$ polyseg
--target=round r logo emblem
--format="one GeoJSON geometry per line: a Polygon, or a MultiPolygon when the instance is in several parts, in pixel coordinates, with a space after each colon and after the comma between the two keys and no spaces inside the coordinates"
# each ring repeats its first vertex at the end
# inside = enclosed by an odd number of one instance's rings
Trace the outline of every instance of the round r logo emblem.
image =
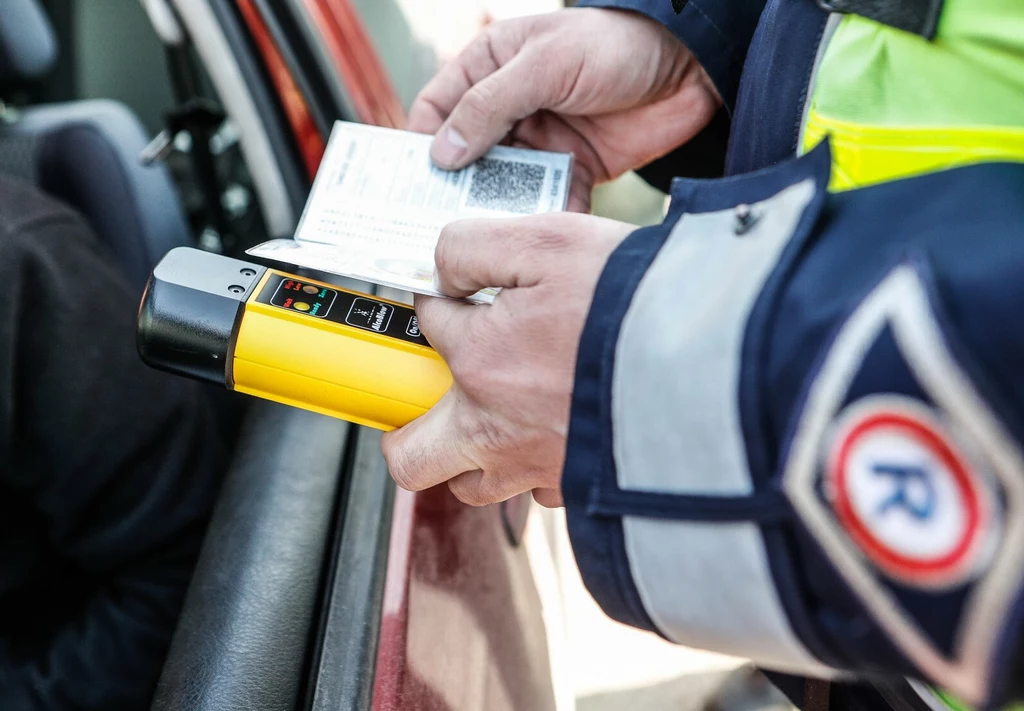
{"type": "Polygon", "coordinates": [[[826,489],[838,520],[864,554],[877,568],[892,578],[919,587],[948,587],[967,579],[977,568],[976,562],[991,526],[991,495],[953,442],[923,407],[899,407],[897,398],[886,398],[877,404],[857,403],[842,417],[826,466],[826,489]]]}

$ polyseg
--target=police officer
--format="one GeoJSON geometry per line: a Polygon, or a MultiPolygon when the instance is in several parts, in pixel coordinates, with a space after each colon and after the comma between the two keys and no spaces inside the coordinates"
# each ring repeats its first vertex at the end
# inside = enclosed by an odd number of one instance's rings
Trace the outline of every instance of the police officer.
{"type": "Polygon", "coordinates": [[[1024,577],[1024,170],[1024,6],[1012,0],[594,0],[588,7],[494,25],[425,88],[410,112],[411,128],[436,134],[432,156],[442,168],[461,168],[499,142],[576,154],[572,210],[586,212],[592,186],[635,168],[672,192],[666,222],[645,230],[579,213],[456,223],[445,229],[435,253],[442,291],[458,298],[490,285],[504,289],[491,308],[432,298],[416,302],[422,329],[451,366],[456,384],[430,413],[384,439],[385,455],[398,485],[415,491],[445,482],[460,500],[481,506],[530,490],[542,505],[566,505],[574,552],[588,589],[611,616],[680,643],[749,657],[764,667],[828,680],[870,679],[894,703],[991,705],[1022,697],[1020,638],[1024,577]],[[703,181],[710,165],[727,177],[703,181]]]}

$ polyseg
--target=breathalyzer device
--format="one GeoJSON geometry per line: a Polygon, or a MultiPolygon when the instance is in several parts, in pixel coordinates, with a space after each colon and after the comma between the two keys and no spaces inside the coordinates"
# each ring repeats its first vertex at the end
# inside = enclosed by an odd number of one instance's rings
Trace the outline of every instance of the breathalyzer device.
{"type": "Polygon", "coordinates": [[[192,248],[176,248],[165,256],[152,273],[139,308],[137,338],[139,353],[146,363],[161,370],[221,384],[233,390],[383,430],[396,429],[428,411],[452,385],[450,370],[421,333],[414,309],[406,305],[192,248]]]}

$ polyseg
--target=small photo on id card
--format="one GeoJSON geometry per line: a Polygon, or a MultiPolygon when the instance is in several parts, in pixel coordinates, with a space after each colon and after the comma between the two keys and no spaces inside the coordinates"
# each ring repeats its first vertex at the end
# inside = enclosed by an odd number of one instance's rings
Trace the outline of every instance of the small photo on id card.
{"type": "MultiPolygon", "coordinates": [[[[433,283],[434,250],[442,228],[453,220],[467,218],[520,216],[565,210],[573,164],[572,155],[497,146],[478,161],[459,171],[442,171],[432,163],[429,153],[433,136],[346,122],[336,122],[294,239],[273,240],[250,249],[247,254],[417,293],[440,296],[433,283]]],[[[486,289],[469,298],[470,302],[492,302],[497,290],[486,289]]]]}

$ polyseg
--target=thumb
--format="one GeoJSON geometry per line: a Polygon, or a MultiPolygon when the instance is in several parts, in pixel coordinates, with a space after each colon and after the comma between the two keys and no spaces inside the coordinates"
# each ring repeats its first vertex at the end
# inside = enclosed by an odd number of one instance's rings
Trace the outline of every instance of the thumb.
{"type": "Polygon", "coordinates": [[[517,122],[549,106],[553,92],[552,82],[543,80],[543,72],[534,71],[535,62],[526,54],[519,54],[508,63],[471,86],[461,97],[439,131],[432,147],[431,156],[439,167],[449,170],[461,169],[479,158],[505,138],[517,122]]]}
{"type": "Polygon", "coordinates": [[[435,282],[442,294],[462,299],[484,288],[517,288],[533,286],[550,270],[551,259],[550,248],[557,244],[560,221],[556,219],[557,214],[546,214],[513,218],[463,219],[450,223],[443,228],[435,249],[435,282]]]}

